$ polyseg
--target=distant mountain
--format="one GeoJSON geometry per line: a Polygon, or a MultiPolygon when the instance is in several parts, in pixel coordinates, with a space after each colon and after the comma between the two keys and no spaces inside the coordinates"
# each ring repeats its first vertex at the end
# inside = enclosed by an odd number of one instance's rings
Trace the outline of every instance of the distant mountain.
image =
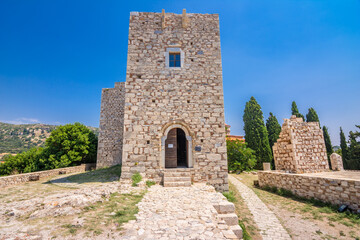
{"type": "MultiPolygon", "coordinates": [[[[4,123],[0,122],[0,159],[3,152],[4,153],[19,153],[27,150],[33,147],[41,147],[44,145],[46,138],[50,136],[51,131],[53,131],[58,125],[36,124],[23,124],[19,125],[4,123]]],[[[98,128],[92,127],[87,127],[90,129],[98,136],[98,128]]]]}

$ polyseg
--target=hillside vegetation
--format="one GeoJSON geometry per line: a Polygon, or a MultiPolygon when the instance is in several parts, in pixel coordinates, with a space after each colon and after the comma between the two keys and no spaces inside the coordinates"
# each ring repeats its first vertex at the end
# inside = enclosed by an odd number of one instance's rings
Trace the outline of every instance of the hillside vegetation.
{"type": "MultiPolygon", "coordinates": [[[[51,132],[58,126],[54,125],[40,124],[23,124],[19,125],[4,123],[0,122],[0,158],[2,153],[12,153],[14,154],[23,152],[28,150],[34,147],[43,147],[46,139],[49,137],[51,132]]],[[[98,135],[98,128],[88,127],[97,135],[98,135]]]]}

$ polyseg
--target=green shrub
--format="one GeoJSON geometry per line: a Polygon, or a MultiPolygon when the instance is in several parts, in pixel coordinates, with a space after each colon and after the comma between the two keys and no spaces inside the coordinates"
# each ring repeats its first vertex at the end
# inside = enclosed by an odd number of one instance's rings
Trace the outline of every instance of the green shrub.
{"type": "Polygon", "coordinates": [[[228,166],[228,170],[231,171],[249,171],[253,169],[256,164],[256,160],[255,151],[247,147],[246,143],[242,142],[238,140],[227,140],[227,146],[228,166]]]}
{"type": "Polygon", "coordinates": [[[137,185],[142,179],[142,175],[141,177],[140,173],[136,172],[138,173],[133,174],[131,178],[132,180],[132,186],[135,186],[133,187],[137,186],[137,185]]]}
{"type": "Polygon", "coordinates": [[[0,164],[0,176],[2,176],[21,173],[26,173],[35,171],[39,171],[37,163],[42,156],[43,150],[42,148],[33,148],[25,152],[21,153],[20,153],[14,156],[10,155],[6,155],[3,160],[6,161],[2,164],[0,164]]]}
{"type": "Polygon", "coordinates": [[[242,228],[243,232],[243,240],[251,240],[251,237],[246,228],[244,224],[245,223],[243,223],[240,221],[238,222],[240,227],[242,228]]]}
{"type": "Polygon", "coordinates": [[[147,180],[146,183],[147,187],[152,187],[150,186],[157,184],[153,181],[151,181],[147,180]]]}
{"type": "Polygon", "coordinates": [[[8,155],[4,157],[5,163],[0,164],[0,175],[8,175],[16,173],[25,173],[72,166],[82,163],[87,163],[96,162],[97,146],[97,138],[93,132],[84,125],[79,123],[69,124],[61,126],[52,131],[50,137],[46,140],[44,148],[33,148],[28,151],[18,154],[15,156],[8,155]]]}
{"type": "Polygon", "coordinates": [[[236,202],[236,198],[235,197],[234,192],[230,191],[228,192],[223,192],[223,194],[227,199],[229,202],[236,202]]]}

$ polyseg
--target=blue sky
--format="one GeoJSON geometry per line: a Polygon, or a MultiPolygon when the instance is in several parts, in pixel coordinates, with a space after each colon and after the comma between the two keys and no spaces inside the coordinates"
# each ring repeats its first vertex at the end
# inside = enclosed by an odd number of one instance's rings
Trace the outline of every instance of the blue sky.
{"type": "Polygon", "coordinates": [[[321,124],[329,127],[333,144],[339,144],[339,127],[342,126],[346,134],[351,130],[355,130],[355,124],[360,124],[360,0],[312,0],[279,0],[269,1],[257,0],[217,1],[213,0],[199,1],[109,1],[67,1],[61,0],[27,1],[1,0],[0,5],[0,120],[12,123],[35,123],[64,124],[78,121],[91,126],[99,126],[101,88],[113,87],[115,81],[125,81],[129,11],[160,12],[163,7],[167,12],[181,13],[182,9],[195,13],[220,13],[220,21],[226,122],[232,126],[232,134],[243,134],[243,124],[242,117],[246,101],[253,95],[262,106],[265,120],[272,111],[282,125],[283,119],[290,117],[291,102],[295,99],[301,112],[305,115],[309,107],[315,108],[320,118],[321,124]]]}

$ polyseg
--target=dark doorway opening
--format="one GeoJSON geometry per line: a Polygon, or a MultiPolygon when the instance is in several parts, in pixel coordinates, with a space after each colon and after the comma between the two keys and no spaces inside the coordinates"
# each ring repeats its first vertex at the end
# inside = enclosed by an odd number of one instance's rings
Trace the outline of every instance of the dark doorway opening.
{"type": "Polygon", "coordinates": [[[178,128],[177,129],[177,167],[187,167],[187,151],[186,146],[187,144],[185,132],[182,129],[178,128]]]}
{"type": "Polygon", "coordinates": [[[187,141],[185,132],[182,129],[178,128],[174,128],[169,131],[165,143],[165,167],[167,168],[188,167],[187,151],[188,151],[187,141]]]}

